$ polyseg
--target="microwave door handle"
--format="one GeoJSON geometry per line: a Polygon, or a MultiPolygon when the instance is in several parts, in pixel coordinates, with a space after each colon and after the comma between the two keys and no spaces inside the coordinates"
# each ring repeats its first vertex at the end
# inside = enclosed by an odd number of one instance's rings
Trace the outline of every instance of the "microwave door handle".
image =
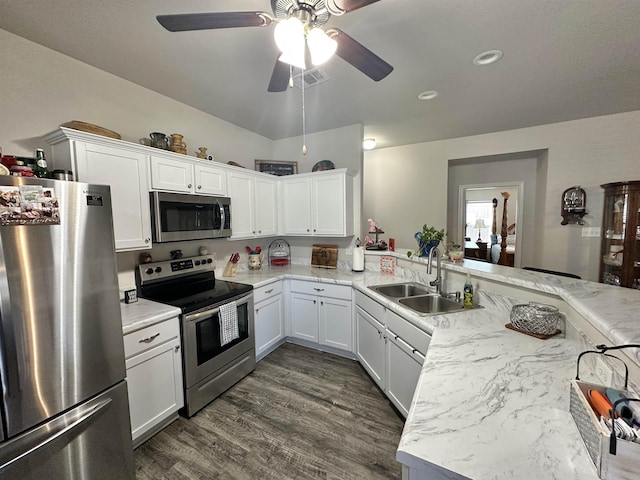
{"type": "Polygon", "coordinates": [[[220,201],[216,201],[219,209],[220,215],[220,230],[219,228],[220,235],[224,229],[226,221],[226,216],[223,205],[222,205],[220,201]]]}

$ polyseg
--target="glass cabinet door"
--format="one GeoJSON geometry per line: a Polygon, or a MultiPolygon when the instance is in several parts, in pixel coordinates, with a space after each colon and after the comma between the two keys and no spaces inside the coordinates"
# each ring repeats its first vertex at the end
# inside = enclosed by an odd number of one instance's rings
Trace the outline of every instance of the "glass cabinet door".
{"type": "Polygon", "coordinates": [[[622,182],[604,185],[605,194],[603,218],[600,281],[604,283],[623,287],[640,288],[640,181],[636,182],[622,182]]]}

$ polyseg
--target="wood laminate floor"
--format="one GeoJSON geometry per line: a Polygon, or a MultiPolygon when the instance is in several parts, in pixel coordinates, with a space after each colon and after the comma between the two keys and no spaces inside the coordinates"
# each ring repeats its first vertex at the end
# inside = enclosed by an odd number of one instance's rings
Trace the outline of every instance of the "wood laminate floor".
{"type": "Polygon", "coordinates": [[[258,363],[256,370],[190,419],[180,418],[135,450],[137,480],[248,479],[368,479],[401,479],[401,465],[394,459],[404,421],[357,362],[292,344],[285,344],[258,363]]]}

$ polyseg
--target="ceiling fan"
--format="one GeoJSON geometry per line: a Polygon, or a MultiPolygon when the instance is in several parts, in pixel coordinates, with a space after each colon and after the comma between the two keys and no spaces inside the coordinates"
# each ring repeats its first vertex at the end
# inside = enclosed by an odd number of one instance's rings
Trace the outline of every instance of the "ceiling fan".
{"type": "Polygon", "coordinates": [[[275,34],[276,42],[283,52],[274,68],[268,88],[268,92],[281,92],[286,90],[291,78],[291,64],[305,69],[307,54],[311,50],[312,61],[316,51],[328,58],[334,53],[375,81],[380,81],[392,72],[393,67],[340,29],[332,28],[325,31],[321,27],[326,24],[332,15],[339,16],[377,2],[378,0],[271,0],[272,15],[266,12],[231,12],[160,15],[156,17],[158,21],[163,27],[172,32],[243,27],[262,27],[277,23],[275,34]],[[298,45],[296,52],[303,57],[297,62],[291,59],[292,52],[288,52],[279,40],[280,32],[287,29],[286,25],[296,27],[295,33],[302,43],[291,42],[298,45]],[[316,47],[316,36],[321,38],[317,41],[329,50],[325,52],[316,47]]]}

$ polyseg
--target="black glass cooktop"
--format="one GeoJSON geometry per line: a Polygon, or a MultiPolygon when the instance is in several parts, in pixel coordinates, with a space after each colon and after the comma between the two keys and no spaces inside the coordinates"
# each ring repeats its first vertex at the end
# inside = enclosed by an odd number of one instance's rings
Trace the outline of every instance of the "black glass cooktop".
{"type": "Polygon", "coordinates": [[[253,286],[245,284],[215,279],[213,272],[206,272],[184,278],[170,280],[149,285],[141,286],[140,296],[149,300],[178,307],[185,313],[189,313],[216,305],[236,296],[245,294],[253,290],[253,286]]]}

